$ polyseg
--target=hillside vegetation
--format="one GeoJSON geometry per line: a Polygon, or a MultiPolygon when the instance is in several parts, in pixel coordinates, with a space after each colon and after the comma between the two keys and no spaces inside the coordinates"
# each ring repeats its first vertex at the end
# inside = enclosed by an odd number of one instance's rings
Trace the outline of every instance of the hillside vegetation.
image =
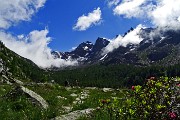
{"type": "Polygon", "coordinates": [[[2,66],[0,67],[4,67],[4,70],[2,74],[6,73],[7,75],[7,71],[9,74],[10,72],[12,76],[23,80],[24,79],[28,80],[26,79],[32,80],[36,82],[41,81],[45,81],[45,76],[44,78],[45,71],[41,69],[35,64],[31,61],[27,59],[22,57],[10,50],[6,47],[4,45],[1,41],[0,43],[0,58],[2,62],[2,66]]]}
{"type": "Polygon", "coordinates": [[[87,86],[94,87],[92,86],[101,87],[117,87],[115,88],[124,87],[130,87],[133,85],[142,85],[145,81],[145,79],[147,79],[151,76],[159,77],[163,76],[172,77],[180,76],[180,65],[178,64],[170,66],[163,66],[159,65],[153,66],[137,66],[129,64],[108,65],[104,64],[100,64],[78,68],[55,71],[45,70],[40,68],[32,62],[31,61],[20,56],[13,52],[7,48],[1,42],[0,47],[0,58],[2,59],[3,65],[3,66],[7,68],[6,73],[11,73],[12,76],[19,79],[23,80],[25,82],[28,80],[36,82],[48,82],[52,81],[52,80],[61,85],[64,85],[64,82],[68,80],[71,85],[76,85],[76,79],[79,83],[79,86],[87,86]]]}

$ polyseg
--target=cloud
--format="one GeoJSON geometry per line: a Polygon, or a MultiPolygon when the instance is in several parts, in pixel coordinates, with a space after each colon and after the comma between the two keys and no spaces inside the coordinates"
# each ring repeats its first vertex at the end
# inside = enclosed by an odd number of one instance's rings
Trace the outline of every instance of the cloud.
{"type": "Polygon", "coordinates": [[[78,18],[77,22],[73,28],[74,30],[83,31],[87,30],[89,28],[94,25],[100,24],[101,18],[101,11],[99,7],[98,8],[94,10],[90,13],[89,12],[87,16],[83,15],[82,16],[78,18]]]}
{"type": "Polygon", "coordinates": [[[103,52],[103,54],[106,54],[113,51],[115,49],[116,49],[121,46],[125,47],[129,44],[139,44],[143,39],[139,36],[140,32],[141,29],[145,27],[143,26],[141,24],[139,25],[132,31],[131,31],[128,33],[123,37],[120,35],[114,39],[112,40],[111,41],[104,49],[103,52]]]}
{"type": "Polygon", "coordinates": [[[122,2],[115,6],[115,7],[113,10],[114,14],[117,15],[122,15],[123,17],[130,18],[134,17],[137,18],[145,19],[149,19],[154,26],[170,29],[180,29],[180,1],[178,0],[123,0],[122,2]]]}
{"type": "Polygon", "coordinates": [[[62,67],[66,66],[75,65],[77,64],[77,61],[68,60],[58,59],[54,59],[51,53],[52,50],[48,47],[48,45],[51,40],[51,38],[47,36],[49,31],[46,29],[44,30],[40,30],[42,31],[35,30],[29,33],[27,36],[21,35],[17,37],[12,35],[9,33],[2,31],[0,31],[0,40],[9,48],[13,51],[22,56],[33,61],[34,63],[43,68],[48,68],[53,66],[56,67],[62,67]]]}
{"type": "Polygon", "coordinates": [[[144,12],[141,8],[140,10],[140,6],[147,0],[124,0],[120,3],[122,4],[117,5],[114,9],[114,11],[113,9],[115,15],[125,15],[125,17],[129,18],[134,17],[138,17],[143,15],[144,12]]]}
{"type": "Polygon", "coordinates": [[[151,16],[150,17],[152,20],[153,24],[155,24],[157,26],[163,27],[167,27],[173,29],[179,29],[180,27],[180,23],[178,19],[179,19],[180,15],[180,1],[178,0],[159,0],[157,3],[156,9],[155,9],[151,12],[151,16]]]}
{"type": "Polygon", "coordinates": [[[3,29],[8,29],[10,26],[15,25],[19,22],[22,21],[27,21],[31,20],[32,15],[38,11],[39,9],[39,8],[43,7],[46,1],[47,0],[12,0],[14,1],[10,0],[0,0],[0,28],[3,29]]]}
{"type": "Polygon", "coordinates": [[[121,0],[107,0],[108,6],[109,7],[111,7],[118,4],[120,1],[121,0]]]}
{"type": "Polygon", "coordinates": [[[54,59],[54,58],[51,53],[52,50],[48,47],[48,45],[52,38],[47,36],[49,32],[47,29],[39,31],[35,30],[26,35],[23,34],[15,36],[8,32],[8,28],[12,26],[17,24],[22,21],[30,21],[32,16],[39,10],[39,8],[43,7],[46,1],[47,0],[0,0],[0,40],[10,49],[21,56],[31,60],[36,64],[41,67],[43,68],[58,67],[62,67],[72,65],[76,65],[77,61],[58,59],[54,59]]]}
{"type": "Polygon", "coordinates": [[[178,20],[180,23],[180,17],[179,15],[178,20]]]}

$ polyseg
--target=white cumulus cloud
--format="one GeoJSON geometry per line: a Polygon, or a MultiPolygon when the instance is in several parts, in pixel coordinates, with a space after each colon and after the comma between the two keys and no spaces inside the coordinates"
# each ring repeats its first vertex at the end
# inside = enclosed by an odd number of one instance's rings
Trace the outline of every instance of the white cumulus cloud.
{"type": "Polygon", "coordinates": [[[146,0],[124,0],[120,3],[122,4],[117,5],[114,9],[113,12],[114,10],[114,14],[119,15],[125,15],[125,17],[129,18],[133,17],[137,17],[142,16],[144,12],[140,7],[146,0]]]}
{"type": "Polygon", "coordinates": [[[122,15],[127,18],[132,18],[132,17],[144,19],[149,19],[153,25],[164,28],[173,29],[180,29],[180,24],[179,20],[180,14],[180,0],[122,0],[122,2],[115,6],[115,7],[113,10],[114,14],[117,15],[122,15]]]}
{"type": "Polygon", "coordinates": [[[36,13],[39,9],[39,8],[43,7],[46,1],[47,0],[0,0],[0,28],[2,29],[6,29],[13,25],[14,25],[21,21],[29,21],[34,13],[36,13]]]}
{"type": "Polygon", "coordinates": [[[9,48],[13,51],[22,56],[33,61],[34,63],[43,68],[56,67],[61,67],[73,65],[76,65],[77,63],[76,61],[59,59],[54,59],[51,53],[52,50],[48,47],[48,45],[51,40],[51,38],[47,36],[49,31],[46,29],[44,30],[40,30],[42,31],[35,30],[31,32],[27,35],[26,36],[22,35],[21,35],[17,37],[12,35],[12,34],[2,31],[0,31],[0,40],[9,48]]]}
{"type": "Polygon", "coordinates": [[[150,18],[152,19],[153,24],[155,24],[157,26],[164,27],[168,27],[174,29],[179,29],[180,27],[180,21],[179,23],[178,19],[180,15],[180,0],[158,0],[157,3],[156,10],[155,8],[152,12],[151,10],[150,16],[151,14],[150,18]]]}
{"type": "Polygon", "coordinates": [[[179,15],[178,20],[180,23],[180,17],[179,15]]]}
{"type": "Polygon", "coordinates": [[[56,67],[62,67],[72,65],[76,65],[77,61],[58,59],[54,59],[54,58],[51,53],[52,52],[51,48],[48,47],[49,42],[51,41],[51,37],[47,36],[49,32],[47,29],[43,30],[34,30],[27,35],[22,34],[17,36],[13,35],[9,32],[7,32],[9,27],[10,27],[17,24],[21,21],[30,21],[32,16],[39,10],[39,8],[43,7],[46,1],[47,0],[0,0],[0,40],[10,49],[21,56],[31,60],[36,64],[41,67],[43,68],[56,67]]]}
{"type": "Polygon", "coordinates": [[[121,0],[107,0],[108,6],[111,7],[118,4],[120,1],[121,0]]]}
{"type": "Polygon", "coordinates": [[[135,44],[135,45],[140,43],[143,39],[141,38],[139,34],[140,34],[140,30],[143,28],[144,28],[141,24],[139,25],[132,31],[131,31],[124,36],[124,37],[120,35],[114,39],[112,40],[111,41],[104,49],[103,52],[103,54],[106,54],[113,51],[115,49],[116,49],[121,46],[125,47],[129,44],[135,44]]]}
{"type": "Polygon", "coordinates": [[[93,25],[95,25],[100,24],[101,20],[101,11],[99,7],[98,8],[89,13],[88,14],[87,16],[83,15],[78,18],[77,22],[73,28],[75,30],[82,31],[86,30],[92,26],[93,25]]]}

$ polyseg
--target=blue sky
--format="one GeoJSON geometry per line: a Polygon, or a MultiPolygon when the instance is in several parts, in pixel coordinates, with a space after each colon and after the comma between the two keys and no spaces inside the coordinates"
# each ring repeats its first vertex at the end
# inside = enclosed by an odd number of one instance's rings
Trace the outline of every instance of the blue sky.
{"type": "Polygon", "coordinates": [[[49,31],[49,32],[48,36],[52,37],[52,41],[50,42],[49,47],[54,50],[65,51],[69,51],[71,48],[76,46],[82,42],[87,41],[95,42],[95,40],[99,37],[104,37],[112,39],[114,37],[118,34],[122,34],[127,31],[130,27],[135,27],[140,23],[143,21],[139,19],[131,19],[123,18],[122,16],[118,16],[113,14],[113,9],[109,7],[108,7],[107,3],[103,0],[90,1],[84,0],[79,0],[78,2],[74,0],[67,0],[63,1],[59,0],[47,0],[47,1],[43,7],[31,18],[31,21],[27,22],[25,21],[21,22],[17,25],[10,28],[9,31],[17,35],[22,34],[28,34],[30,31],[35,30],[40,30],[46,28],[44,27],[48,27],[49,31]],[[102,14],[102,21],[100,25],[93,26],[84,31],[80,31],[74,30],[72,28],[76,23],[78,18],[83,15],[87,15],[88,13],[93,11],[93,10],[98,8],[99,7],[100,7],[102,14]]]}

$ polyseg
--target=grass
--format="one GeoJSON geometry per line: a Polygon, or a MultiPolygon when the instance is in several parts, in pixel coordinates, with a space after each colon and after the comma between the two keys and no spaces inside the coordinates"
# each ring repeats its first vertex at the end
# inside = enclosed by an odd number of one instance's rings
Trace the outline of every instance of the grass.
{"type": "Polygon", "coordinates": [[[12,86],[8,85],[3,83],[4,84],[0,83],[0,96],[2,96],[9,92],[11,90],[12,86]]]}
{"type": "MultiPolygon", "coordinates": [[[[13,120],[18,119],[22,120],[27,119],[34,119],[38,120],[40,119],[44,119],[44,120],[56,117],[69,112],[77,110],[81,110],[89,108],[97,108],[99,105],[99,100],[106,99],[111,99],[112,97],[116,97],[120,98],[123,97],[123,92],[118,90],[108,91],[110,92],[105,92],[104,93],[102,89],[96,89],[76,88],[66,88],[57,84],[43,84],[37,85],[39,84],[35,84],[28,86],[24,86],[26,87],[33,91],[37,93],[41,96],[48,102],[49,106],[48,110],[43,110],[40,106],[32,104],[32,102],[28,100],[27,96],[25,95],[20,95],[16,97],[16,98],[12,100],[10,99],[0,98],[0,105],[1,103],[0,110],[0,118],[1,120],[5,119],[9,119],[13,120]],[[87,91],[89,93],[88,94],[87,98],[83,99],[83,103],[81,104],[76,104],[72,103],[76,100],[76,98],[80,97],[83,91],[87,91]],[[65,106],[73,107],[70,111],[66,111],[64,107],[65,106]],[[71,94],[75,94],[78,96],[71,96],[71,94]],[[62,98],[58,98],[58,96],[64,97],[64,99],[62,98]]],[[[0,88],[0,96],[2,96],[6,94],[13,89],[13,87],[9,85],[4,84],[2,85],[1,83],[0,88]]],[[[82,116],[80,119],[89,119],[82,116]]]]}
{"type": "MultiPolygon", "coordinates": [[[[115,98],[120,99],[124,98],[125,94],[127,91],[127,89],[122,89],[120,90],[116,90],[108,92],[104,92],[101,90],[93,90],[90,92],[90,96],[86,102],[83,103],[85,104],[81,104],[78,109],[80,109],[84,107],[85,105],[86,107],[85,109],[89,107],[93,108],[97,108],[97,106],[99,106],[101,101],[99,100],[105,100],[109,99],[113,100],[115,98]]],[[[109,113],[107,113],[107,111],[98,110],[102,108],[100,108],[98,109],[97,109],[90,115],[92,116],[82,116],[77,120],[109,120],[111,119],[109,115],[109,113]]],[[[120,103],[119,105],[121,105],[120,103]]]]}
{"type": "Polygon", "coordinates": [[[13,98],[7,98],[3,96],[10,91],[11,89],[12,91],[12,87],[8,85],[0,85],[0,88],[6,89],[7,92],[2,92],[1,90],[0,94],[1,98],[0,96],[0,119],[3,120],[14,120],[21,119],[19,120],[28,119],[38,119],[43,118],[41,110],[39,107],[35,106],[29,101],[25,95],[20,95],[20,96],[18,95],[13,98]]]}

